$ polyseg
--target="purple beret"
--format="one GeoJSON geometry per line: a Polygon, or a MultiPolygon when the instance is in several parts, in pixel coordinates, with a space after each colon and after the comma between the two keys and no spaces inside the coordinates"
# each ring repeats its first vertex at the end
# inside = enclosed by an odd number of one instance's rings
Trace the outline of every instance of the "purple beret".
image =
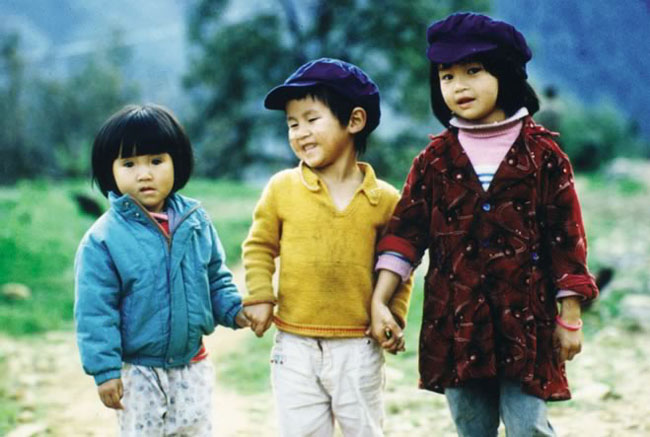
{"type": "Polygon", "coordinates": [[[442,20],[432,23],[427,30],[427,38],[428,44],[427,55],[428,59],[437,64],[447,64],[456,62],[476,54],[499,48],[509,51],[522,66],[531,59],[532,55],[523,35],[513,26],[505,22],[492,19],[484,15],[473,13],[455,13],[442,20]]]}
{"type": "Polygon", "coordinates": [[[287,78],[283,84],[272,89],[265,97],[264,106],[268,109],[277,109],[284,110],[287,102],[291,97],[293,89],[300,87],[309,87],[319,85],[326,87],[357,105],[363,107],[367,114],[367,125],[368,133],[378,127],[380,116],[380,99],[378,87],[361,69],[354,65],[340,60],[328,58],[321,58],[309,62],[303,65],[287,78]]]}

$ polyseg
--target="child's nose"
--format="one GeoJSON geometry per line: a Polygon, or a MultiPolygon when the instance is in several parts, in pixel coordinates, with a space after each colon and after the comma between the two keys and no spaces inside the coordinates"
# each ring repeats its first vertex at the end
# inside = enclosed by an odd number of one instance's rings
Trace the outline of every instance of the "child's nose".
{"type": "Polygon", "coordinates": [[[143,166],[139,168],[138,175],[138,180],[147,180],[152,178],[151,172],[149,166],[143,166]]]}

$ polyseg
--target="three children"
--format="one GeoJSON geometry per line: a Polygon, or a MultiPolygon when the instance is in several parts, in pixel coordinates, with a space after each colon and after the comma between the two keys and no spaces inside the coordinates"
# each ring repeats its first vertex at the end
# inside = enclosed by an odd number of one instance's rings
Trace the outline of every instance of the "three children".
{"type": "Polygon", "coordinates": [[[581,351],[580,301],[597,297],[598,291],[586,267],[586,241],[569,161],[549,132],[530,118],[540,106],[524,69],[532,55],[523,36],[513,26],[479,14],[459,13],[432,24],[427,32],[432,108],[445,129],[415,158],[401,195],[388,184],[376,178],[371,165],[357,161],[380,118],[379,90],[358,66],[326,57],[306,63],[265,96],[265,108],[285,111],[290,146],[301,163],[272,177],[258,202],[243,252],[248,293],[242,304],[224,262],[225,255],[215,231],[197,202],[175,193],[188,182],[192,161],[191,146],[178,122],[163,108],[152,105],[126,108],[107,121],[93,145],[93,176],[112,208],[93,225],[80,244],[76,262],[76,322],[84,370],[95,377],[103,404],[118,409],[123,435],[170,435],[181,430],[192,435],[209,435],[209,389],[212,377],[201,339],[218,325],[249,327],[260,337],[274,322],[278,329],[271,355],[272,379],[281,436],[332,436],[336,421],[345,435],[382,436],[383,349],[396,353],[404,348],[403,333],[411,286],[411,274],[428,248],[430,259],[420,340],[420,387],[445,394],[460,436],[495,436],[502,418],[509,436],[555,435],[546,415],[545,401],[570,398],[563,362],[581,351]],[[279,259],[279,285],[275,291],[272,281],[279,259]]]}

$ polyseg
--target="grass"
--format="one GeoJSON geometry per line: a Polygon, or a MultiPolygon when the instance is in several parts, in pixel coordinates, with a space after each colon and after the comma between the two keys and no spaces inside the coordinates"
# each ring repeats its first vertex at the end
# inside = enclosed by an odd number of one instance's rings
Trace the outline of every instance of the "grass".
{"type": "MultiPolygon", "coordinates": [[[[106,207],[108,202],[97,192],[91,189],[88,183],[76,181],[53,184],[42,181],[21,182],[13,187],[0,188],[0,222],[4,224],[0,229],[0,277],[4,283],[16,282],[27,285],[32,291],[31,299],[17,302],[0,297],[0,331],[13,335],[35,334],[50,330],[71,328],[74,298],[73,283],[73,264],[76,248],[83,235],[95,219],[84,215],[78,209],[72,197],[76,193],[83,193],[94,197],[106,207]]],[[[257,188],[235,183],[199,180],[190,182],[182,193],[201,200],[215,223],[228,257],[228,263],[232,266],[239,262],[241,251],[240,246],[246,234],[252,218],[251,213],[261,190],[257,188]]]]}
{"type": "MultiPolygon", "coordinates": [[[[15,426],[16,421],[16,417],[19,411],[19,407],[13,396],[11,395],[9,385],[8,387],[9,378],[4,378],[0,377],[0,435],[4,435],[15,426]]],[[[6,358],[0,350],[0,375],[6,375],[7,373],[6,358]]]]}

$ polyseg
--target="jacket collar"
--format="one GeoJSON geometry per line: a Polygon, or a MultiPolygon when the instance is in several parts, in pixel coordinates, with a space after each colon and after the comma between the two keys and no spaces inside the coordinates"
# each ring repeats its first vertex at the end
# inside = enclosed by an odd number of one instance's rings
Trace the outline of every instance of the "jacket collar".
{"type": "MultiPolygon", "coordinates": [[[[134,198],[128,194],[120,195],[110,191],[108,198],[112,210],[123,217],[140,222],[146,222],[152,219],[145,207],[134,198]]],[[[200,206],[198,201],[174,193],[167,198],[165,204],[165,209],[169,217],[170,228],[175,228],[179,221],[184,219],[185,216],[200,206]]]]}
{"type": "MultiPolygon", "coordinates": [[[[543,127],[536,125],[530,116],[526,116],[523,121],[523,126],[519,135],[504,157],[498,168],[488,192],[493,194],[521,181],[525,177],[537,171],[538,166],[535,154],[531,150],[531,136],[541,133],[549,133],[543,127]]],[[[469,158],[459,143],[455,129],[446,131],[442,136],[444,142],[437,149],[436,153],[440,155],[447,155],[452,165],[448,169],[444,164],[440,170],[455,182],[483,196],[486,194],[470,164],[469,158]]]]}
{"type": "MultiPolygon", "coordinates": [[[[375,206],[379,203],[380,197],[380,191],[374,171],[371,165],[363,162],[357,162],[357,165],[364,175],[361,185],[358,190],[364,193],[371,205],[375,206]]],[[[324,183],[316,173],[307,165],[302,160],[299,165],[299,172],[301,181],[306,188],[313,192],[317,192],[321,190],[324,183]]]]}

